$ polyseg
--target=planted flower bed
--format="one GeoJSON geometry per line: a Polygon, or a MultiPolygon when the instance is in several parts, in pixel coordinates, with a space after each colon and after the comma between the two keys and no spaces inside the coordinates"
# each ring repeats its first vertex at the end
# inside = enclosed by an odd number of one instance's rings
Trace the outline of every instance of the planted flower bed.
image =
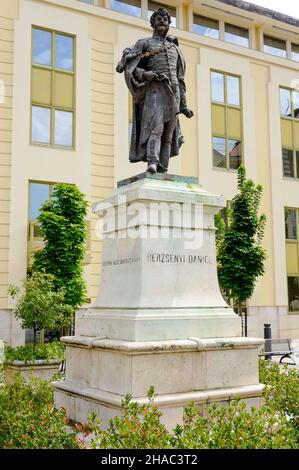
{"type": "Polygon", "coordinates": [[[53,341],[44,345],[35,345],[29,344],[25,346],[21,346],[14,348],[7,346],[5,348],[5,368],[4,379],[7,384],[12,383],[16,374],[19,373],[27,380],[32,376],[38,377],[42,379],[50,379],[54,374],[59,372],[64,358],[64,348],[63,344],[57,341],[53,341]]]}

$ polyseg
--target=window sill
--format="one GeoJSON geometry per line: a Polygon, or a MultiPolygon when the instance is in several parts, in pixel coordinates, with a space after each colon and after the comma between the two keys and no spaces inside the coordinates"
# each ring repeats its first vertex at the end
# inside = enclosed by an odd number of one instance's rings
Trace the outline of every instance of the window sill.
{"type": "Polygon", "coordinates": [[[46,144],[34,142],[29,142],[30,145],[34,147],[40,147],[49,149],[62,150],[70,152],[75,152],[75,148],[73,147],[68,147],[56,145],[46,144]]]}
{"type": "Polygon", "coordinates": [[[238,170],[234,169],[223,168],[213,167],[212,166],[212,170],[222,172],[228,173],[237,174],[238,170]]]}
{"type": "Polygon", "coordinates": [[[283,176],[283,180],[291,182],[295,182],[297,183],[299,182],[299,178],[297,177],[291,177],[283,176]]]}

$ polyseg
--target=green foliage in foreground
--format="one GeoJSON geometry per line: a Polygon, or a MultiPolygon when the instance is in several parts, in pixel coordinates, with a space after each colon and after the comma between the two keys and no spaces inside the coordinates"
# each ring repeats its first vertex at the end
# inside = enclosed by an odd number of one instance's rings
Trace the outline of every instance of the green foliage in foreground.
{"type": "Polygon", "coordinates": [[[28,362],[36,360],[42,360],[57,359],[62,361],[64,358],[64,344],[58,341],[54,341],[43,345],[36,344],[35,348],[33,344],[28,344],[24,346],[20,346],[13,348],[9,346],[5,346],[5,361],[8,362],[16,360],[28,362]]]}
{"type": "Polygon", "coordinates": [[[261,383],[265,384],[264,395],[265,400],[270,408],[288,418],[289,426],[290,424],[293,429],[299,444],[299,374],[297,370],[286,366],[282,373],[278,364],[269,365],[266,361],[260,359],[260,379],[261,383]]]}
{"type": "Polygon", "coordinates": [[[245,403],[237,399],[232,401],[231,405],[227,407],[220,407],[215,404],[209,410],[206,418],[200,416],[199,410],[194,403],[190,403],[185,410],[183,424],[176,426],[172,433],[169,433],[161,422],[161,413],[153,402],[153,391],[149,395],[149,402],[145,404],[139,404],[131,402],[131,398],[128,394],[123,403],[124,411],[123,416],[112,419],[107,430],[103,430],[94,415],[91,417],[92,429],[95,436],[92,440],[91,447],[97,449],[211,449],[294,449],[299,448],[292,425],[283,413],[279,413],[272,409],[266,404],[259,410],[255,409],[247,410],[245,403]]]}
{"type": "Polygon", "coordinates": [[[162,414],[154,403],[154,389],[149,389],[148,402],[140,404],[133,402],[128,394],[123,403],[123,414],[111,420],[107,429],[103,429],[96,416],[92,416],[89,425],[77,424],[73,432],[67,430],[66,426],[67,422],[64,411],[56,411],[53,404],[53,392],[48,382],[36,379],[27,384],[18,375],[12,385],[0,386],[0,448],[83,448],[87,434],[93,433],[91,447],[95,449],[265,449],[299,449],[298,416],[298,398],[299,376],[298,371],[291,369],[280,370],[277,365],[268,365],[265,360],[260,363],[260,380],[266,385],[264,393],[265,405],[260,409],[246,409],[245,403],[234,399],[228,408],[213,405],[203,417],[196,405],[190,403],[185,410],[183,425],[177,425],[171,433],[164,427],[162,414]],[[78,431],[83,432],[83,440],[77,437],[78,431]]]}
{"type": "Polygon", "coordinates": [[[44,381],[39,379],[32,379],[29,383],[25,383],[21,376],[17,375],[12,385],[4,385],[0,386],[0,448],[9,449],[16,448],[29,449],[48,448],[46,449],[79,448],[79,444],[76,438],[76,432],[70,432],[66,430],[65,426],[67,422],[63,409],[59,411],[54,409],[53,400],[53,392],[48,381],[44,381]]]}

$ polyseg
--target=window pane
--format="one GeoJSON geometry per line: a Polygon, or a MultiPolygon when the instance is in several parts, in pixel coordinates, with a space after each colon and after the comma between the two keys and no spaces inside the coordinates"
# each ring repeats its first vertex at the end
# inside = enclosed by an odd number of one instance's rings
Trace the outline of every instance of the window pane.
{"type": "Polygon", "coordinates": [[[224,76],[222,73],[212,72],[211,75],[211,79],[212,97],[212,101],[215,101],[224,103],[224,76]]]}
{"type": "Polygon", "coordinates": [[[165,4],[156,2],[151,0],[149,0],[148,3],[148,19],[150,19],[150,17],[154,11],[155,11],[159,8],[166,8],[169,13],[171,17],[171,26],[176,27],[176,8],[165,4]]]}
{"type": "Polygon", "coordinates": [[[223,138],[213,137],[213,166],[217,168],[226,168],[226,140],[223,138]]]}
{"type": "Polygon", "coordinates": [[[239,141],[230,139],[228,142],[229,160],[229,168],[232,169],[238,169],[241,164],[242,158],[242,153],[241,151],[242,147],[242,143],[239,141]]]}
{"type": "Polygon", "coordinates": [[[227,103],[231,105],[241,106],[240,105],[240,79],[237,77],[232,76],[228,75],[227,78],[227,103]]]}
{"type": "Polygon", "coordinates": [[[277,38],[268,36],[264,36],[264,52],[280,57],[285,58],[287,57],[286,48],[286,42],[277,38]]]}
{"type": "Polygon", "coordinates": [[[50,133],[51,109],[47,108],[32,106],[32,140],[33,142],[50,144],[50,133]]]}
{"type": "Polygon", "coordinates": [[[111,0],[111,9],[124,13],[134,16],[140,17],[141,15],[141,0],[128,0],[124,1],[120,0],[111,0]]]}
{"type": "Polygon", "coordinates": [[[291,57],[292,60],[297,61],[299,62],[299,45],[295,44],[292,44],[292,48],[291,57]]]}
{"type": "Polygon", "coordinates": [[[299,92],[295,91],[292,92],[292,97],[294,113],[294,117],[298,119],[299,117],[299,92]]]}
{"type": "Polygon", "coordinates": [[[289,304],[289,308],[291,312],[299,312],[299,277],[288,277],[288,290],[289,304]]]}
{"type": "Polygon", "coordinates": [[[68,70],[73,70],[73,39],[72,37],[56,34],[55,37],[55,67],[58,68],[68,70]]]}
{"type": "Polygon", "coordinates": [[[283,157],[283,175],[286,177],[294,177],[294,167],[293,150],[283,149],[282,153],[283,157]]]}
{"type": "Polygon", "coordinates": [[[33,63],[42,65],[51,66],[52,63],[51,56],[52,32],[45,31],[38,29],[33,29],[33,63]]]}
{"type": "Polygon", "coordinates": [[[249,30],[241,27],[229,24],[225,24],[225,41],[245,47],[249,47],[249,30]]]}
{"type": "Polygon", "coordinates": [[[30,183],[30,222],[31,222],[37,219],[41,206],[49,199],[50,195],[50,187],[48,184],[36,183],[30,183]]]}
{"type": "Polygon", "coordinates": [[[292,240],[296,240],[297,238],[296,214],[296,209],[285,209],[285,229],[286,239],[292,240]]]}
{"type": "Polygon", "coordinates": [[[193,17],[193,32],[199,34],[210,37],[214,38],[219,39],[219,22],[216,20],[206,17],[199,15],[194,14],[193,17]]]}
{"type": "Polygon", "coordinates": [[[281,115],[284,116],[291,117],[291,94],[290,90],[285,89],[281,88],[280,91],[280,103],[281,115]]]}
{"type": "Polygon", "coordinates": [[[56,145],[60,145],[70,147],[72,147],[73,143],[73,113],[59,110],[55,110],[55,133],[54,142],[56,145]]]}

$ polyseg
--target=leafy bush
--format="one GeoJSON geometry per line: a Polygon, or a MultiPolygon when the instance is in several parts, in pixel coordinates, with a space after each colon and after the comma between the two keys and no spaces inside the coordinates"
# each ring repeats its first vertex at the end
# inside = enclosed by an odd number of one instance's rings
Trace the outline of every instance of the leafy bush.
{"type": "Polygon", "coordinates": [[[258,410],[253,408],[248,412],[245,403],[234,399],[229,406],[222,408],[215,404],[208,410],[208,417],[204,418],[199,415],[199,411],[194,403],[189,404],[184,412],[184,421],[182,425],[177,425],[171,434],[160,421],[161,413],[151,400],[146,405],[140,405],[131,401],[129,394],[123,402],[124,412],[121,417],[116,417],[111,420],[107,429],[103,430],[95,418],[91,416],[91,426],[95,437],[91,440],[91,447],[98,449],[203,449],[289,449],[298,448],[294,433],[286,418],[281,414],[277,414],[265,406],[258,410]]]}
{"type": "Polygon", "coordinates": [[[64,358],[64,344],[58,341],[54,341],[43,345],[36,345],[28,344],[24,346],[20,346],[13,348],[9,346],[5,346],[5,361],[8,362],[12,361],[17,360],[28,362],[41,359],[47,360],[52,359],[57,359],[62,361],[64,358]]]}
{"type": "Polygon", "coordinates": [[[265,404],[259,409],[252,408],[248,410],[245,403],[238,399],[232,401],[229,406],[221,407],[216,404],[208,409],[206,419],[199,415],[199,411],[194,403],[189,404],[184,412],[184,420],[182,425],[177,425],[170,434],[160,420],[162,414],[154,403],[154,392],[151,387],[148,396],[149,400],[148,404],[139,404],[131,401],[131,396],[127,395],[123,403],[123,415],[110,420],[108,428],[104,431],[95,416],[91,416],[91,425],[94,436],[91,447],[101,449],[149,448],[174,449],[299,449],[298,416],[299,378],[296,370],[286,368],[282,373],[278,365],[268,365],[265,361],[261,361],[260,372],[260,381],[265,384],[264,396],[265,404]]]}
{"type": "Polygon", "coordinates": [[[91,447],[95,449],[97,448],[106,449],[149,449],[168,448],[170,436],[165,427],[160,421],[162,414],[153,403],[154,395],[154,391],[151,386],[148,393],[149,402],[141,405],[131,401],[131,396],[127,395],[122,403],[123,409],[123,414],[110,420],[108,429],[104,431],[101,427],[100,421],[97,421],[95,414],[91,416],[90,424],[94,437],[91,442],[91,447]]]}
{"type": "Polygon", "coordinates": [[[24,449],[33,449],[44,448],[46,449],[79,448],[80,445],[76,437],[77,431],[67,431],[65,427],[67,421],[63,410],[55,410],[53,403],[53,391],[48,382],[35,378],[26,383],[20,375],[17,375],[13,384],[9,385],[0,386],[0,448],[9,449],[15,448],[24,449]]]}
{"type": "Polygon", "coordinates": [[[299,373],[296,369],[285,366],[282,372],[278,364],[271,364],[264,360],[260,360],[260,379],[261,383],[265,384],[264,395],[267,404],[274,410],[279,413],[282,413],[288,420],[293,429],[299,443],[299,373]]]}
{"type": "Polygon", "coordinates": [[[34,344],[36,344],[36,335],[38,330],[45,329],[49,329],[53,331],[58,331],[71,323],[72,319],[73,310],[71,306],[66,304],[64,290],[63,288],[56,290],[54,284],[54,277],[44,272],[33,272],[23,283],[23,292],[19,295],[20,290],[15,286],[9,286],[9,292],[12,297],[18,299],[15,312],[15,317],[21,321],[21,328],[32,328],[34,331],[34,344]]]}
{"type": "Polygon", "coordinates": [[[175,429],[174,435],[171,439],[172,448],[183,449],[285,449],[298,448],[293,431],[286,418],[281,414],[277,414],[266,405],[259,409],[252,408],[248,411],[245,403],[237,399],[232,401],[230,406],[222,408],[215,404],[209,409],[207,419],[198,416],[198,411],[195,405],[191,404],[185,409],[184,422],[182,426],[178,425],[175,429]]]}

